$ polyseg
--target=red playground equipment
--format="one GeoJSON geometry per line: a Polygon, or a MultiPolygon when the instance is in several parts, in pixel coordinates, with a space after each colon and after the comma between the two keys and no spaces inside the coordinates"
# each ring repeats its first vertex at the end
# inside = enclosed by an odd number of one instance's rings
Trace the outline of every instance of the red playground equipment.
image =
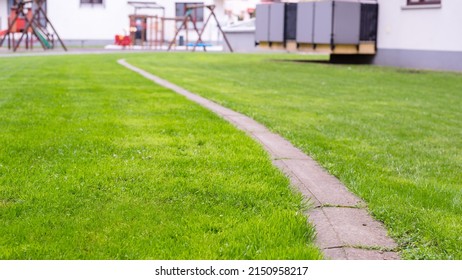
{"type": "Polygon", "coordinates": [[[132,44],[132,42],[130,36],[122,35],[116,35],[115,38],[115,43],[116,45],[125,47],[133,45],[132,44]]]}
{"type": "Polygon", "coordinates": [[[0,32],[0,46],[1,48],[6,40],[8,43],[8,49],[12,49],[16,52],[24,40],[25,44],[25,49],[32,49],[35,42],[39,42],[44,50],[49,49],[53,49],[55,46],[55,36],[65,51],[67,51],[66,47],[59,36],[54,27],[48,18],[43,8],[45,0],[15,0],[14,5],[11,9],[8,21],[8,29],[0,32]],[[51,27],[52,32],[49,31],[48,27],[51,27]]]}

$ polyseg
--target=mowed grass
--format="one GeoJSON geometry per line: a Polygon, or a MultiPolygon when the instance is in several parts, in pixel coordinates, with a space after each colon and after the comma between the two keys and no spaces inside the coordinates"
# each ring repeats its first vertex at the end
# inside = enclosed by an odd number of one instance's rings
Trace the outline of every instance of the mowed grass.
{"type": "Polygon", "coordinates": [[[442,73],[364,66],[343,66],[311,63],[296,63],[282,60],[311,58],[307,56],[210,54],[159,54],[134,57],[127,60],[132,63],[226,106],[246,114],[281,134],[314,158],[367,202],[372,213],[376,218],[384,222],[391,236],[399,242],[401,256],[408,259],[462,259],[462,74],[442,73]]]}
{"type": "Polygon", "coordinates": [[[117,64],[115,56],[82,56],[1,58],[0,66],[0,259],[318,259],[322,256],[312,244],[314,234],[303,213],[302,197],[291,190],[288,180],[271,165],[268,155],[248,137],[210,112],[165,89],[159,87],[117,64]]]}

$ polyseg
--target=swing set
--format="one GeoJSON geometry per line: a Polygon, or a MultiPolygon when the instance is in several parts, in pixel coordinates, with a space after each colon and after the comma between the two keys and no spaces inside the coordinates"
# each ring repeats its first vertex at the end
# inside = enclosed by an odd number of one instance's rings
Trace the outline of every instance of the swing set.
{"type": "Polygon", "coordinates": [[[186,45],[186,50],[193,46],[192,51],[196,51],[196,47],[201,47],[206,51],[207,44],[203,42],[202,37],[207,26],[213,17],[220,32],[223,36],[225,42],[232,53],[233,51],[225,33],[224,33],[215,13],[215,5],[201,5],[193,4],[185,6],[185,11],[184,16],[170,17],[165,17],[165,8],[153,2],[130,1],[127,3],[135,8],[134,14],[129,15],[130,23],[130,35],[116,35],[115,40],[116,45],[127,47],[138,45],[152,49],[162,49],[165,42],[169,43],[167,51],[172,50],[174,46],[177,46],[177,39],[181,31],[184,31],[185,38],[180,37],[180,46],[186,45]],[[197,25],[197,20],[193,15],[196,10],[205,8],[210,11],[209,15],[200,31],[197,25]],[[174,38],[170,41],[165,41],[165,35],[167,22],[173,22],[175,28],[174,38]],[[155,15],[139,14],[138,10],[148,9],[161,11],[161,15],[155,15]],[[189,40],[191,29],[197,34],[197,41],[190,43],[189,40]]]}
{"type": "Polygon", "coordinates": [[[195,30],[198,36],[197,40],[193,46],[193,53],[196,49],[196,47],[203,47],[203,50],[206,51],[206,44],[202,41],[202,36],[206,28],[212,17],[213,17],[216,23],[218,28],[222,35],[230,51],[230,52],[234,52],[228,40],[226,35],[223,31],[214,11],[216,5],[187,5],[185,8],[185,14],[182,22],[180,26],[176,31],[174,37],[170,43],[168,49],[169,52],[175,43],[179,34],[182,30],[188,31],[188,22],[192,22],[193,29],[195,30]],[[201,30],[197,29],[196,19],[192,16],[194,10],[198,9],[202,9],[207,8],[210,12],[210,13],[203,26],[201,30]]]}
{"type": "Polygon", "coordinates": [[[2,32],[1,36],[3,36],[0,41],[0,46],[1,48],[6,40],[9,48],[16,52],[24,40],[26,49],[33,49],[34,41],[34,37],[40,43],[44,50],[55,48],[55,37],[56,37],[64,50],[67,51],[67,48],[59,36],[53,25],[50,21],[45,12],[43,6],[45,4],[45,0],[16,0],[13,7],[11,9],[8,21],[8,29],[2,32]],[[48,31],[48,26],[51,28],[52,32],[48,31]]]}

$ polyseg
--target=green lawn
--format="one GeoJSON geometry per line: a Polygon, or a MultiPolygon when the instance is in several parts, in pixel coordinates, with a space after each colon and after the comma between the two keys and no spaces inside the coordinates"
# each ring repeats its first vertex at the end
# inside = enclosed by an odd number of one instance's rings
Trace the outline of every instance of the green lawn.
{"type": "Polygon", "coordinates": [[[342,66],[288,62],[276,59],[298,59],[307,57],[282,55],[195,54],[166,54],[162,53],[129,57],[128,62],[136,65],[228,107],[244,113],[279,133],[317,160],[327,169],[367,202],[374,216],[385,223],[390,233],[399,243],[402,256],[409,259],[462,259],[462,74],[413,71],[366,66],[342,66]]]}
{"type": "MultiPolygon", "coordinates": [[[[0,259],[318,259],[322,256],[312,244],[314,233],[305,216],[301,196],[292,192],[287,179],[271,165],[268,155],[248,137],[210,112],[165,89],[159,87],[118,65],[116,55],[67,56],[0,58],[0,259]]],[[[190,56],[202,63],[210,61],[206,56],[190,56]]],[[[149,59],[153,67],[156,60],[165,58],[156,55],[149,59]]],[[[182,57],[169,56],[172,65],[182,57]]],[[[173,78],[170,66],[168,77],[173,78]]],[[[198,78],[192,75],[190,82],[198,78]]]]}

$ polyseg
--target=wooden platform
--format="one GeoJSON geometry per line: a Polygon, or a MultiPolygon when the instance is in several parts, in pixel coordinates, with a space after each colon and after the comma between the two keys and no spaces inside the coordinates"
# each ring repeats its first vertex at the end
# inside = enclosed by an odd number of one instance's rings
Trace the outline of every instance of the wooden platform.
{"type": "Polygon", "coordinates": [[[286,50],[292,52],[309,52],[316,53],[327,54],[364,55],[374,55],[376,52],[376,43],[372,41],[364,41],[357,45],[339,44],[335,45],[325,44],[303,44],[305,43],[298,44],[294,41],[287,41],[285,44],[280,42],[259,42],[259,48],[265,49],[282,50],[286,50]]]}

